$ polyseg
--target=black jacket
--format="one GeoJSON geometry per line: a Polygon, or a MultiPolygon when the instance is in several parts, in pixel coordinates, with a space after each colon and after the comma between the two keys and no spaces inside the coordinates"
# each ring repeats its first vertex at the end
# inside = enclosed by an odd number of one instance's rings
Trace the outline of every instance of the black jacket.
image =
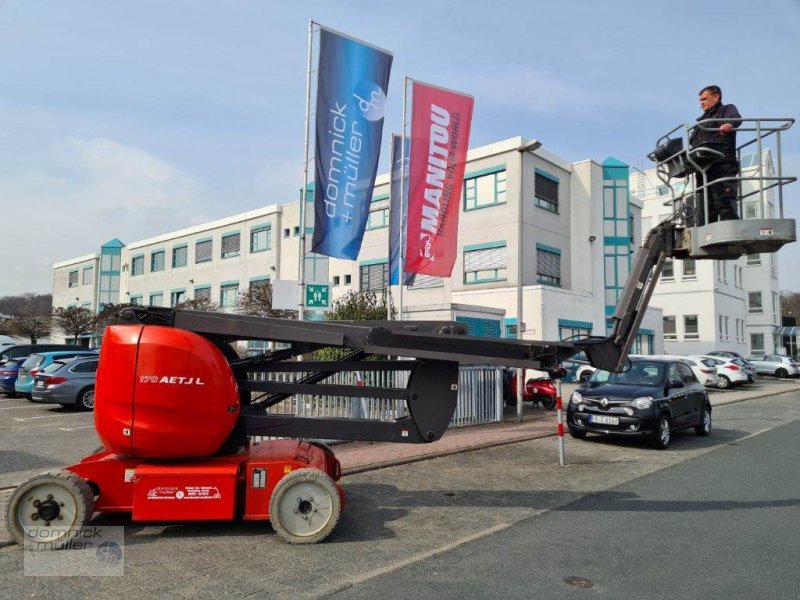
{"type": "Polygon", "coordinates": [[[690,139],[690,146],[694,147],[702,143],[712,142],[713,143],[725,143],[724,153],[726,158],[736,159],[736,129],[740,126],[740,121],[734,119],[742,119],[735,105],[731,104],[725,105],[720,102],[696,119],[700,121],[707,119],[733,119],[729,122],[735,130],[729,134],[723,134],[719,132],[719,128],[724,122],[720,121],[704,124],[700,126],[708,130],[701,129],[699,126],[693,130],[690,139]]]}

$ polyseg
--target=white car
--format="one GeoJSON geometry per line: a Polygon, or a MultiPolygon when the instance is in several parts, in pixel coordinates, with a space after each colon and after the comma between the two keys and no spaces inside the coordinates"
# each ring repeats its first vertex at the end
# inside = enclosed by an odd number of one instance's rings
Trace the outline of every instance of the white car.
{"type": "Polygon", "coordinates": [[[710,387],[717,387],[719,384],[719,377],[715,363],[709,357],[697,356],[688,356],[683,359],[691,368],[700,383],[710,387]]]}
{"type": "Polygon", "coordinates": [[[746,370],[742,367],[734,363],[733,359],[717,356],[701,356],[700,358],[712,360],[716,367],[719,380],[716,386],[721,389],[727,389],[744,383],[748,383],[749,379],[746,370]]]}

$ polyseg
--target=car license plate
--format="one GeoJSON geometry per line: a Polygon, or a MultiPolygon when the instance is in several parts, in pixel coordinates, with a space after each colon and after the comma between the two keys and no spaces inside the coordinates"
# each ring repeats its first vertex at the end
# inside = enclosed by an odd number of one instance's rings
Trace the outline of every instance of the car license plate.
{"type": "Polygon", "coordinates": [[[589,420],[591,423],[613,425],[619,425],[619,418],[615,417],[600,415],[589,415],[589,420]]]}
{"type": "Polygon", "coordinates": [[[44,388],[44,381],[40,381],[35,384],[36,386],[36,388],[44,388]]]}

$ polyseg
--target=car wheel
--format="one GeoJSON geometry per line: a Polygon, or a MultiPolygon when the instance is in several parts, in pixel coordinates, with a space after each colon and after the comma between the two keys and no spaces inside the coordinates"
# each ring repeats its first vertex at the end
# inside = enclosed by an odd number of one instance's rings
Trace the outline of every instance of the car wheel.
{"type": "Polygon", "coordinates": [[[77,405],[82,409],[87,410],[93,410],[94,406],[95,392],[94,388],[87,388],[81,392],[79,396],[77,401],[77,405]]]}
{"type": "Polygon", "coordinates": [[[655,447],[662,450],[667,449],[671,440],[671,426],[669,418],[665,415],[662,415],[659,420],[655,435],[653,442],[655,447]]]}
{"type": "Polygon", "coordinates": [[[586,437],[587,433],[586,431],[570,428],[569,429],[570,436],[576,439],[583,439],[586,437]]]}
{"type": "Polygon", "coordinates": [[[556,398],[549,396],[541,396],[540,401],[544,409],[549,410],[555,409],[556,404],[556,398]]]}
{"type": "Polygon", "coordinates": [[[784,378],[788,376],[788,372],[786,369],[780,368],[776,370],[775,375],[776,377],[780,378],[784,378]]]}
{"type": "Polygon", "coordinates": [[[10,398],[14,398],[18,397],[18,394],[15,392],[4,392],[7,397],[10,398]]]}
{"type": "Polygon", "coordinates": [[[584,383],[588,382],[592,375],[593,374],[589,371],[582,371],[579,375],[579,381],[580,383],[584,383]]]}
{"type": "Polygon", "coordinates": [[[710,435],[712,427],[711,410],[709,405],[704,405],[701,415],[700,419],[700,423],[695,427],[695,431],[698,435],[702,436],[706,436],[710,435]]]}
{"type": "Polygon", "coordinates": [[[726,376],[724,375],[720,375],[717,383],[717,387],[720,389],[728,389],[731,387],[731,383],[730,379],[726,376]]]}

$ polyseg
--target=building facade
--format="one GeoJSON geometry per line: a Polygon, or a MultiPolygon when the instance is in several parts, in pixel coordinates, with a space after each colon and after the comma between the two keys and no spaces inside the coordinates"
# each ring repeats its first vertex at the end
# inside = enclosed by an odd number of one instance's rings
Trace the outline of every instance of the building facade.
{"type": "MultiPolygon", "coordinates": [[[[628,166],[614,159],[570,163],[531,142],[519,137],[469,150],[460,205],[457,259],[450,278],[420,275],[403,291],[402,308],[398,286],[392,286],[392,302],[405,319],[446,319],[464,322],[472,334],[495,337],[518,337],[539,340],[556,340],[585,335],[603,335],[630,267],[631,255],[641,241],[640,213],[642,205],[628,194],[628,166]],[[520,291],[523,312],[517,311],[520,291]]],[[[190,299],[210,299],[223,310],[235,310],[240,291],[266,281],[297,280],[301,231],[312,233],[313,193],[306,194],[306,226],[301,228],[299,202],[268,207],[119,246],[118,279],[104,280],[121,303],[174,307],[190,299]]],[[[356,262],[307,254],[306,282],[329,283],[334,301],[351,290],[383,291],[388,285],[389,174],[377,178],[361,250],[356,262]]],[[[652,307],[647,314],[634,349],[646,353],[663,353],[660,310],[652,307]]],[[[67,283],[91,258],[83,257],[54,265],[54,303],[70,305],[67,283]]],[[[95,311],[110,302],[99,287],[93,294],[95,311]]],[[[102,279],[107,273],[102,265],[103,247],[99,256],[91,255],[102,279]]]]}

